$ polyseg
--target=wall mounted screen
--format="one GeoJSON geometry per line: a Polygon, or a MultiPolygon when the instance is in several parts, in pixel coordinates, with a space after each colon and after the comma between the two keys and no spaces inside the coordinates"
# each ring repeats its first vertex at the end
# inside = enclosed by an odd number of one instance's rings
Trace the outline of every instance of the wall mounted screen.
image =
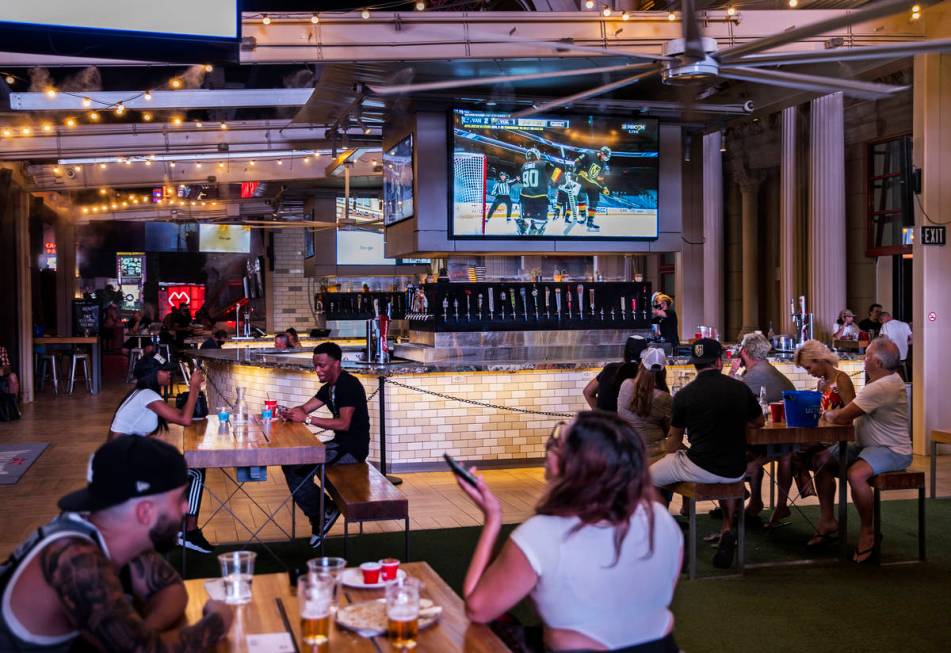
{"type": "Polygon", "coordinates": [[[459,239],[656,239],[658,235],[658,125],[656,120],[574,115],[511,119],[507,114],[453,110],[449,237],[459,239]]]}
{"type": "Polygon", "coordinates": [[[384,224],[389,225],[414,216],[414,203],[413,140],[412,135],[409,135],[395,146],[383,153],[384,214],[384,224]]]}
{"type": "Polygon", "coordinates": [[[238,225],[199,225],[199,251],[210,253],[250,253],[251,228],[238,225]]]}
{"type": "Polygon", "coordinates": [[[397,261],[391,258],[384,258],[384,234],[375,231],[341,230],[337,232],[337,265],[395,265],[397,261]]]}

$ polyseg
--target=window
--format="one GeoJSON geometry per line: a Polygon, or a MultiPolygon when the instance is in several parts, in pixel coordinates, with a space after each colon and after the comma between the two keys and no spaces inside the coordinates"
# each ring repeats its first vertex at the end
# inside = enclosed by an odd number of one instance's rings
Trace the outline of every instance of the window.
{"type": "Polygon", "coordinates": [[[914,225],[911,153],[911,139],[910,134],[896,138],[869,144],[869,176],[867,190],[867,240],[866,255],[870,257],[911,253],[911,246],[902,244],[902,228],[914,225]]]}

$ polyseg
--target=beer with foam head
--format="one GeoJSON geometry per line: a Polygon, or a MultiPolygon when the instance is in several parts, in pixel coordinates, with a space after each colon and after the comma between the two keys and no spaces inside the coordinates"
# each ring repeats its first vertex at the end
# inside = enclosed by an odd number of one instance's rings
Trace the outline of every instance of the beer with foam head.
{"type": "Polygon", "coordinates": [[[330,624],[330,614],[329,611],[322,616],[314,616],[306,614],[302,614],[301,619],[301,625],[302,641],[309,646],[318,645],[325,643],[329,640],[330,624]]]}
{"type": "Polygon", "coordinates": [[[388,634],[394,648],[415,648],[418,636],[419,628],[418,609],[409,613],[401,614],[397,611],[388,611],[388,634]]]}
{"type": "Polygon", "coordinates": [[[299,578],[297,595],[301,624],[302,641],[309,646],[317,646],[325,644],[329,641],[331,614],[331,607],[333,603],[335,581],[329,576],[307,573],[299,578]]]}
{"type": "Polygon", "coordinates": [[[420,589],[420,582],[416,579],[405,577],[387,583],[386,590],[386,608],[388,627],[388,635],[393,647],[399,649],[410,649],[416,646],[419,631],[420,589]]]}

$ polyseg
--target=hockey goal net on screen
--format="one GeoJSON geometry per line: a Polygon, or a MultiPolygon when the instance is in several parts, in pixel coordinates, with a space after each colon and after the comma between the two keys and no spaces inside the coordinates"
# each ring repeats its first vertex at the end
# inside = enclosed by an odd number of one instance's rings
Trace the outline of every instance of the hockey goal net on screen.
{"type": "Polygon", "coordinates": [[[486,156],[480,153],[462,152],[454,152],[455,211],[458,217],[468,219],[481,219],[484,234],[485,224],[487,179],[487,167],[486,156]]]}

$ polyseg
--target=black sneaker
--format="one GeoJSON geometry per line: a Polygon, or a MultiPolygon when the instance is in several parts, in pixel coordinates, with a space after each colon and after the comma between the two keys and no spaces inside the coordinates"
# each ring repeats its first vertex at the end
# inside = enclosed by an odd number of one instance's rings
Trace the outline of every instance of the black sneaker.
{"type": "Polygon", "coordinates": [[[340,516],[340,510],[336,506],[332,506],[325,512],[324,523],[322,532],[322,536],[326,536],[336,521],[340,516]]]}
{"type": "Polygon", "coordinates": [[[185,532],[184,540],[182,532],[178,533],[178,545],[200,553],[209,554],[213,552],[214,546],[207,541],[200,529],[193,529],[185,532]]]}

